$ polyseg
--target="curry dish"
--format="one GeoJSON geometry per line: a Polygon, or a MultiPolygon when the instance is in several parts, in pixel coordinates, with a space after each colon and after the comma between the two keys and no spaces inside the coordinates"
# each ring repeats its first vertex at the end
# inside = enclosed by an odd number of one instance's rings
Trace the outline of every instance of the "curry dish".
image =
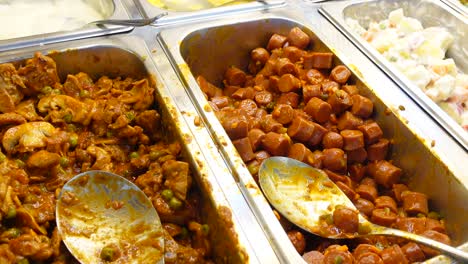
{"type": "Polygon", "coordinates": [[[210,263],[210,245],[208,241],[209,226],[200,222],[200,195],[192,184],[192,178],[188,163],[181,161],[182,146],[177,142],[169,142],[164,136],[160,115],[154,108],[154,82],[150,79],[135,80],[130,78],[111,79],[105,76],[93,81],[86,73],[68,75],[64,83],[60,83],[55,62],[49,57],[36,53],[34,57],[17,68],[11,63],[0,64],[0,136],[2,143],[0,160],[0,263],[77,263],[62,243],[55,222],[55,203],[62,186],[77,173],[89,170],[105,170],[121,175],[135,183],[149,197],[160,216],[164,229],[166,263],[210,263]]]}
{"type": "MultiPolygon", "coordinates": [[[[332,214],[322,216],[320,229],[325,233],[337,235],[344,233],[366,233],[358,223],[358,212],[374,223],[416,233],[449,244],[451,240],[446,233],[444,218],[428,209],[428,195],[411,190],[402,181],[403,171],[388,160],[392,140],[386,139],[380,125],[372,119],[374,108],[372,101],[359,93],[359,89],[351,80],[351,71],[343,65],[334,65],[334,53],[307,50],[312,44],[309,36],[296,26],[287,35],[273,34],[265,48],[259,46],[250,52],[250,63],[245,71],[233,66],[225,70],[223,87],[217,87],[202,76],[196,77],[199,85],[239,154],[256,180],[261,161],[271,156],[288,156],[323,170],[354,203],[359,212],[345,207],[336,209],[332,214]]],[[[406,263],[423,261],[439,253],[429,248],[399,238],[373,237],[350,240],[338,240],[324,239],[306,233],[275,212],[296,249],[308,263],[406,263]]]]}

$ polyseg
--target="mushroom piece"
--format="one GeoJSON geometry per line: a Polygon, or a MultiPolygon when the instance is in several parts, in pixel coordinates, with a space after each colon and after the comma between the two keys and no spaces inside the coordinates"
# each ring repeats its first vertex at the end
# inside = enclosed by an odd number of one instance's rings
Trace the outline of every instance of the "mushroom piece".
{"type": "Polygon", "coordinates": [[[41,150],[39,151],[34,153],[28,158],[27,162],[27,166],[30,168],[39,168],[44,169],[52,167],[58,164],[59,164],[60,158],[59,154],[49,152],[45,150],[41,150]]]}
{"type": "Polygon", "coordinates": [[[47,112],[49,117],[51,118],[52,122],[73,122],[80,123],[84,125],[88,125],[91,121],[93,110],[95,107],[95,102],[91,100],[86,100],[84,103],[72,97],[65,95],[50,95],[42,98],[41,99],[38,104],[38,110],[42,113],[47,112]]]}
{"type": "Polygon", "coordinates": [[[130,91],[125,91],[120,97],[119,95],[119,100],[126,104],[134,104],[133,109],[136,110],[143,110],[147,108],[152,105],[154,97],[153,98],[154,89],[150,87],[147,79],[142,79],[142,80],[132,83],[133,87],[130,91]]]}
{"type": "Polygon", "coordinates": [[[102,148],[98,147],[94,145],[90,145],[86,150],[91,156],[95,157],[96,161],[95,162],[91,168],[95,170],[102,170],[111,171],[112,167],[112,162],[111,157],[107,151],[102,148]]]}
{"type": "Polygon", "coordinates": [[[10,153],[14,151],[25,152],[32,151],[37,148],[41,148],[46,146],[46,139],[54,134],[55,129],[50,123],[46,122],[30,122],[13,127],[7,130],[4,135],[2,141],[3,146],[6,152],[10,153]]]}
{"type": "Polygon", "coordinates": [[[165,178],[166,179],[164,185],[172,190],[177,198],[185,201],[188,189],[190,188],[191,182],[192,180],[189,174],[189,167],[188,163],[174,160],[169,160],[164,163],[162,167],[165,178]]]}

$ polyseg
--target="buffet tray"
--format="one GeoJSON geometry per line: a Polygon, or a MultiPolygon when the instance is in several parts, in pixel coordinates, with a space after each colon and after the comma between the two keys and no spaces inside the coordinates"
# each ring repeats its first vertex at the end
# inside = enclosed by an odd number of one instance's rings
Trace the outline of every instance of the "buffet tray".
{"type": "Polygon", "coordinates": [[[434,102],[419,88],[401,73],[376,50],[368,43],[350,28],[346,23],[346,19],[350,18],[355,19],[359,22],[361,26],[366,27],[372,21],[380,21],[387,18],[389,13],[394,10],[402,7],[406,16],[413,17],[421,21],[424,27],[435,26],[439,26],[446,27],[451,34],[454,35],[454,42],[447,52],[447,57],[453,58],[458,67],[464,72],[468,72],[468,50],[466,44],[468,41],[468,18],[456,12],[439,1],[435,0],[404,0],[400,1],[380,0],[363,1],[348,0],[328,3],[322,5],[320,12],[328,19],[360,49],[379,67],[386,73],[407,93],[452,136],[468,151],[468,133],[453,119],[434,102]]]}
{"type": "MultiPolygon", "coordinates": [[[[176,139],[183,147],[183,159],[190,164],[190,170],[194,178],[194,183],[200,191],[202,198],[199,209],[202,221],[210,226],[209,236],[213,258],[216,263],[259,263],[251,246],[246,239],[245,231],[241,229],[237,219],[233,217],[233,210],[211,169],[192,134],[169,92],[167,88],[161,80],[161,76],[151,58],[151,54],[143,40],[137,36],[115,36],[107,38],[96,38],[88,40],[78,40],[72,42],[48,45],[40,48],[28,48],[6,52],[0,55],[0,63],[10,62],[17,65],[23,64],[25,60],[32,57],[35,52],[40,52],[54,59],[57,65],[58,75],[62,82],[67,78],[67,74],[75,74],[81,72],[87,73],[94,81],[101,76],[105,75],[111,78],[123,77],[142,78],[146,77],[156,82],[155,97],[155,108],[160,113],[164,131],[165,138],[169,143],[176,139]]],[[[255,219],[244,200],[240,200],[235,206],[239,208],[244,204],[242,213],[246,219],[255,219]]],[[[263,231],[256,232],[254,223],[252,228],[247,231],[262,241],[263,231]]]]}
{"type": "MultiPolygon", "coordinates": [[[[360,89],[360,93],[374,101],[374,118],[381,127],[386,137],[393,140],[391,160],[405,172],[410,188],[429,195],[432,207],[446,217],[448,230],[456,247],[468,240],[467,207],[466,202],[468,195],[466,174],[454,173],[424,139],[407,125],[413,121],[406,120],[395,108],[395,102],[406,102],[404,98],[391,98],[392,89],[397,89],[391,81],[379,80],[388,87],[369,87],[365,78],[372,69],[356,64],[360,59],[356,54],[347,55],[337,54],[334,45],[339,43],[326,43],[321,40],[322,36],[332,33],[321,31],[322,22],[318,13],[314,15],[314,7],[306,8],[300,11],[283,8],[272,10],[267,14],[258,12],[234,18],[227,18],[208,23],[200,23],[180,26],[176,28],[163,30],[158,34],[157,39],[172,64],[175,76],[164,75],[174,86],[182,84],[199,113],[204,125],[217,146],[220,154],[225,160],[244,195],[269,237],[272,246],[283,263],[305,263],[290,242],[286,233],[272,211],[270,206],[218,120],[195,79],[198,75],[202,75],[209,81],[216,85],[220,85],[225,71],[231,64],[244,70],[248,63],[249,53],[254,47],[265,46],[272,33],[286,34],[292,27],[298,26],[309,35],[314,43],[314,50],[331,51],[338,56],[337,62],[342,62],[352,70],[354,81],[360,89]]],[[[423,113],[422,129],[438,129],[429,117],[423,113]]],[[[460,163],[458,171],[466,171],[466,166],[460,163]]],[[[334,36],[329,39],[339,39],[340,36],[334,36]]],[[[416,111],[421,111],[415,106],[416,111]]]]}
{"type": "Polygon", "coordinates": [[[206,18],[218,18],[237,13],[259,10],[263,10],[284,5],[286,1],[284,0],[265,0],[222,6],[196,11],[168,11],[153,5],[146,0],[134,0],[137,7],[144,17],[152,17],[164,12],[168,12],[168,15],[158,20],[157,25],[162,26],[180,22],[188,22],[206,18]]]}
{"type": "MultiPolygon", "coordinates": [[[[89,25],[83,25],[83,27],[75,30],[55,32],[28,36],[10,39],[0,40],[0,52],[10,50],[23,48],[33,46],[44,45],[50,43],[54,43],[85,38],[125,32],[131,31],[134,27],[110,25],[99,25],[101,26],[87,24],[89,25]]],[[[106,19],[127,19],[131,18],[124,5],[122,0],[89,0],[88,2],[97,9],[100,8],[105,9],[101,12],[106,15],[106,19]]]]}
{"type": "Polygon", "coordinates": [[[450,6],[458,12],[466,16],[468,16],[468,6],[463,5],[459,0],[440,0],[450,6]]]}

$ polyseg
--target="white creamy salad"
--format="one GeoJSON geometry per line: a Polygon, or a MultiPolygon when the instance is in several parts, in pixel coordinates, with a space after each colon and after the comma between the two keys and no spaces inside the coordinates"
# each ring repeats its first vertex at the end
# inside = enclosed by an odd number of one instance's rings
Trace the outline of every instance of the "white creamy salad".
{"type": "Polygon", "coordinates": [[[104,18],[100,11],[95,9],[84,0],[0,0],[0,33],[0,40],[8,39],[33,35],[60,31],[77,29],[92,21],[99,20],[104,18]]]}
{"type": "Polygon", "coordinates": [[[444,27],[433,27],[423,28],[421,22],[414,18],[404,16],[403,9],[398,9],[389,13],[389,18],[378,22],[371,22],[367,31],[355,20],[349,18],[346,22],[353,30],[359,34],[375,48],[389,61],[394,65],[409,79],[420,88],[435,102],[459,123],[464,129],[468,131],[468,75],[461,72],[457,67],[452,59],[444,57],[447,49],[453,42],[453,36],[444,27]]]}

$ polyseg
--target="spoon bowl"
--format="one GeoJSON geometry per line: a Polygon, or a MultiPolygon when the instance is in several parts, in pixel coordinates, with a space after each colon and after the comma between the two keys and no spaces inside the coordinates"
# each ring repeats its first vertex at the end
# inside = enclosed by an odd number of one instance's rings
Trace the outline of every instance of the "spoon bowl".
{"type": "Polygon", "coordinates": [[[303,229],[319,236],[333,239],[354,238],[374,235],[395,236],[411,240],[438,250],[442,251],[449,256],[462,261],[464,263],[468,262],[468,253],[434,240],[411,233],[374,224],[370,222],[358,213],[359,223],[359,228],[357,232],[350,233],[342,232],[331,232],[322,226],[325,219],[330,218],[334,211],[341,206],[357,211],[357,209],[351,201],[328,177],[326,173],[294,159],[283,157],[272,157],[265,160],[260,167],[259,172],[259,182],[264,194],[273,207],[291,222],[303,229]]]}
{"type": "Polygon", "coordinates": [[[118,175],[102,171],[88,171],[75,176],[64,185],[59,195],[56,207],[56,218],[57,226],[64,243],[74,257],[82,263],[126,263],[143,263],[150,259],[154,263],[164,263],[164,235],[162,226],[158,215],[150,200],[135,184],[118,175]]]}

